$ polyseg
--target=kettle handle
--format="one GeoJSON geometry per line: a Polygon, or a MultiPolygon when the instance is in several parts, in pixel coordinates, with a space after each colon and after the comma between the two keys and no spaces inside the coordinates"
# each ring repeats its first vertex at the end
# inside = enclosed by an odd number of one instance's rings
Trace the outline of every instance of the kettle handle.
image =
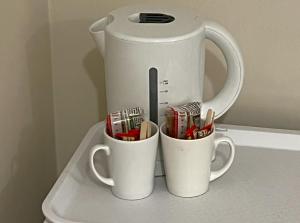
{"type": "Polygon", "coordinates": [[[244,71],[244,67],[242,57],[239,49],[232,36],[224,28],[217,24],[212,22],[204,22],[204,28],[205,38],[206,38],[212,41],[220,48],[224,55],[227,65],[228,76],[224,86],[222,90],[212,99],[208,101],[203,103],[202,110],[203,117],[205,116],[209,108],[212,108],[215,112],[215,117],[218,118],[220,117],[230,108],[237,98],[240,92],[241,88],[243,84],[244,71]]]}

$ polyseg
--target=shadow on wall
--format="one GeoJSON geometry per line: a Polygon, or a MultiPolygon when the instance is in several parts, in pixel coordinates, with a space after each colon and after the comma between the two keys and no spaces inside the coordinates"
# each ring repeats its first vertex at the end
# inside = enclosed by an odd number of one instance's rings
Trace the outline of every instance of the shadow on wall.
{"type": "Polygon", "coordinates": [[[105,82],[104,61],[102,56],[97,49],[97,48],[92,49],[94,50],[89,51],[83,60],[83,65],[90,79],[95,87],[97,91],[97,97],[99,116],[100,120],[101,120],[105,119],[106,115],[106,114],[107,113],[103,114],[103,106],[105,106],[105,111],[106,109],[106,97],[105,82]]]}
{"type": "MultiPolygon", "coordinates": [[[[46,26],[37,31],[24,46],[24,50],[26,55],[25,62],[21,61],[26,69],[22,70],[22,74],[16,75],[24,75],[27,83],[23,83],[25,90],[31,91],[28,98],[26,92],[21,97],[25,100],[19,102],[24,107],[26,107],[24,116],[27,120],[23,120],[17,128],[21,128],[20,134],[15,136],[18,141],[18,148],[8,148],[16,151],[14,158],[10,162],[10,167],[7,167],[10,172],[10,178],[3,190],[0,193],[0,222],[11,223],[15,223],[19,222],[26,223],[36,223],[44,221],[41,209],[41,205],[56,177],[56,167],[54,141],[53,110],[50,58],[49,39],[49,34],[48,27],[46,26]],[[47,55],[49,50],[49,59],[47,55]]],[[[11,114],[12,118],[16,114],[11,114]]]]}
{"type": "Polygon", "coordinates": [[[55,136],[58,168],[58,172],[62,171],[89,128],[98,122],[104,120],[106,115],[106,107],[105,84],[103,59],[97,51],[93,40],[88,31],[88,29],[94,20],[85,19],[63,20],[58,19],[52,21],[51,27],[52,35],[52,58],[53,70],[55,105],[56,117],[55,136]]]}

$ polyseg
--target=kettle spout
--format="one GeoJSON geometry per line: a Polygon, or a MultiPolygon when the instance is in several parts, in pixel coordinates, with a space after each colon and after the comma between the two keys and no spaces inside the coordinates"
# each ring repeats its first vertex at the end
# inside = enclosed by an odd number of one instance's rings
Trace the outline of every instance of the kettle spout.
{"type": "Polygon", "coordinates": [[[103,57],[105,57],[105,27],[110,23],[109,18],[110,17],[105,17],[97,21],[90,26],[89,31],[93,38],[96,43],[98,49],[103,57]]]}

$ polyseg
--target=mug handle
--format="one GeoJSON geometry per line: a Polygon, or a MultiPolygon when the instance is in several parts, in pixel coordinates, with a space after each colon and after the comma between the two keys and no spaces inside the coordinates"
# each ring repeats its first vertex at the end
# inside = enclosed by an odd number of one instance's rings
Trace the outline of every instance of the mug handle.
{"type": "Polygon", "coordinates": [[[227,172],[231,165],[232,165],[235,154],[235,147],[233,142],[231,138],[227,137],[222,137],[215,139],[214,145],[216,149],[219,144],[223,142],[227,143],[230,147],[230,156],[226,164],[220,169],[216,171],[211,171],[210,180],[211,181],[212,181],[220,177],[226,172],[227,172]]]}
{"type": "Polygon", "coordinates": [[[107,178],[100,175],[97,171],[94,165],[94,156],[98,150],[104,150],[107,156],[111,155],[110,154],[110,148],[108,146],[104,145],[96,145],[90,150],[89,159],[89,165],[93,173],[96,177],[99,180],[105,184],[109,185],[110,186],[114,186],[114,180],[111,178],[107,178]]]}

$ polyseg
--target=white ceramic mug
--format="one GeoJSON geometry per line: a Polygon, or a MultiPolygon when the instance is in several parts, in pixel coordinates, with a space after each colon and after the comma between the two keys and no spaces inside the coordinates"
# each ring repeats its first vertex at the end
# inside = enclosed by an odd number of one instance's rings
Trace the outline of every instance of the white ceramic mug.
{"type": "Polygon", "coordinates": [[[91,149],[89,157],[89,164],[93,174],[103,183],[112,186],[112,191],[114,195],[120,198],[130,200],[141,199],[151,194],[153,190],[155,163],[159,132],[157,125],[151,122],[151,128],[152,136],[146,139],[137,141],[124,141],[113,138],[107,134],[104,129],[104,145],[96,145],[91,149]],[[94,159],[94,154],[100,150],[104,150],[108,158],[108,167],[111,178],[107,178],[100,175],[95,168],[94,159]]]}
{"type": "Polygon", "coordinates": [[[231,166],[235,155],[235,147],[231,139],[227,137],[223,137],[215,139],[215,130],[209,136],[200,139],[190,140],[177,139],[170,137],[165,134],[165,125],[160,126],[160,132],[162,145],[167,185],[169,192],[177,196],[184,197],[192,197],[201,195],[208,191],[209,182],[218,178],[224,174],[231,166]],[[211,162],[214,150],[221,142],[227,143],[230,147],[230,157],[224,166],[220,169],[216,171],[211,171],[211,162]]]}

